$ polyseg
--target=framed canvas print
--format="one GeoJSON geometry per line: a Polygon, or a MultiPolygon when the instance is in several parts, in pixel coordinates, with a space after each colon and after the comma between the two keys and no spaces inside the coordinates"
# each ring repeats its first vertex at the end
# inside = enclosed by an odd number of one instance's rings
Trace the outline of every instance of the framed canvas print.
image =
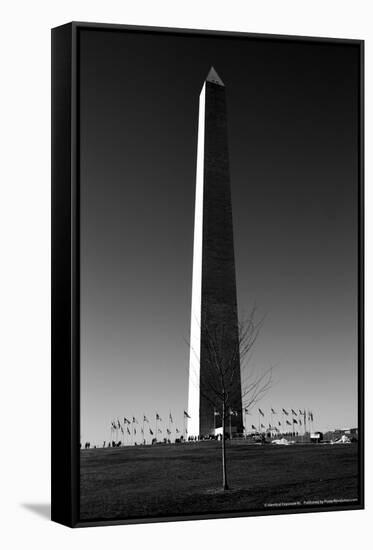
{"type": "Polygon", "coordinates": [[[357,509],[363,506],[363,41],[309,38],[84,23],[70,23],[52,31],[52,519],[69,526],[76,526],[357,509]]]}

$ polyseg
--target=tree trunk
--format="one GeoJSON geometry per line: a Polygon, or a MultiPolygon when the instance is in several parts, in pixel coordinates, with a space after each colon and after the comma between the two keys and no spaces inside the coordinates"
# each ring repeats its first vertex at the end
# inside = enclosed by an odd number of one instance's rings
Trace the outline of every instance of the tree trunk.
{"type": "Polygon", "coordinates": [[[226,446],[225,433],[226,417],[225,404],[223,401],[222,412],[222,462],[223,484],[223,490],[228,490],[229,488],[227,480],[226,461],[226,446]]]}

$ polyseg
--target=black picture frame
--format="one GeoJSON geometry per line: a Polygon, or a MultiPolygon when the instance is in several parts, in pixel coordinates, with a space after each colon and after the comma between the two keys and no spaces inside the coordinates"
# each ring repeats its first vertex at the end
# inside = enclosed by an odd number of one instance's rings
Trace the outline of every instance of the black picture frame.
{"type": "Polygon", "coordinates": [[[51,488],[52,506],[51,512],[52,520],[70,527],[75,527],[233,517],[345,510],[355,510],[364,508],[364,245],[364,41],[360,40],[285,36],[245,33],[148,27],[107,24],[73,22],[52,29],[52,265],[52,447],[51,462],[52,484],[51,488]],[[241,512],[191,515],[114,520],[81,521],[79,515],[79,457],[80,449],[79,416],[80,382],[79,367],[80,332],[79,328],[80,270],[80,245],[78,237],[80,222],[79,161],[79,33],[84,29],[107,30],[130,33],[164,33],[183,36],[191,34],[209,36],[259,38],[263,40],[292,40],[332,44],[351,44],[359,50],[360,66],[359,138],[358,241],[358,382],[359,404],[358,420],[359,430],[359,501],[353,504],[293,507],[241,512]]]}

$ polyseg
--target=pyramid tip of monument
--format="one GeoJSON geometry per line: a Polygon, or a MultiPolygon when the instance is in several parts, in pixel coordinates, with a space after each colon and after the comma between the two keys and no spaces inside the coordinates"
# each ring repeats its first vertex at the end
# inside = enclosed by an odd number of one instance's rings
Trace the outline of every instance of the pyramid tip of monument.
{"type": "Polygon", "coordinates": [[[224,84],[213,66],[211,66],[211,67],[208,74],[206,78],[206,82],[208,82],[220,85],[220,86],[224,86],[224,84]]]}

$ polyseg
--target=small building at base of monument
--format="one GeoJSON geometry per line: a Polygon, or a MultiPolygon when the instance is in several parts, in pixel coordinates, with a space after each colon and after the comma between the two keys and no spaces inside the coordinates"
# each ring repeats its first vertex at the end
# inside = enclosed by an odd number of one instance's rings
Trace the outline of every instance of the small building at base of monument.
{"type": "MultiPolygon", "coordinates": [[[[233,426],[230,429],[226,427],[225,434],[226,439],[228,438],[237,437],[238,432],[237,427],[233,426]]],[[[211,429],[210,435],[215,437],[220,440],[222,438],[223,432],[223,427],[219,427],[212,430],[211,429]]]]}
{"type": "Polygon", "coordinates": [[[323,440],[323,433],[318,431],[310,434],[310,438],[311,442],[316,443],[317,443],[323,440]]]}

